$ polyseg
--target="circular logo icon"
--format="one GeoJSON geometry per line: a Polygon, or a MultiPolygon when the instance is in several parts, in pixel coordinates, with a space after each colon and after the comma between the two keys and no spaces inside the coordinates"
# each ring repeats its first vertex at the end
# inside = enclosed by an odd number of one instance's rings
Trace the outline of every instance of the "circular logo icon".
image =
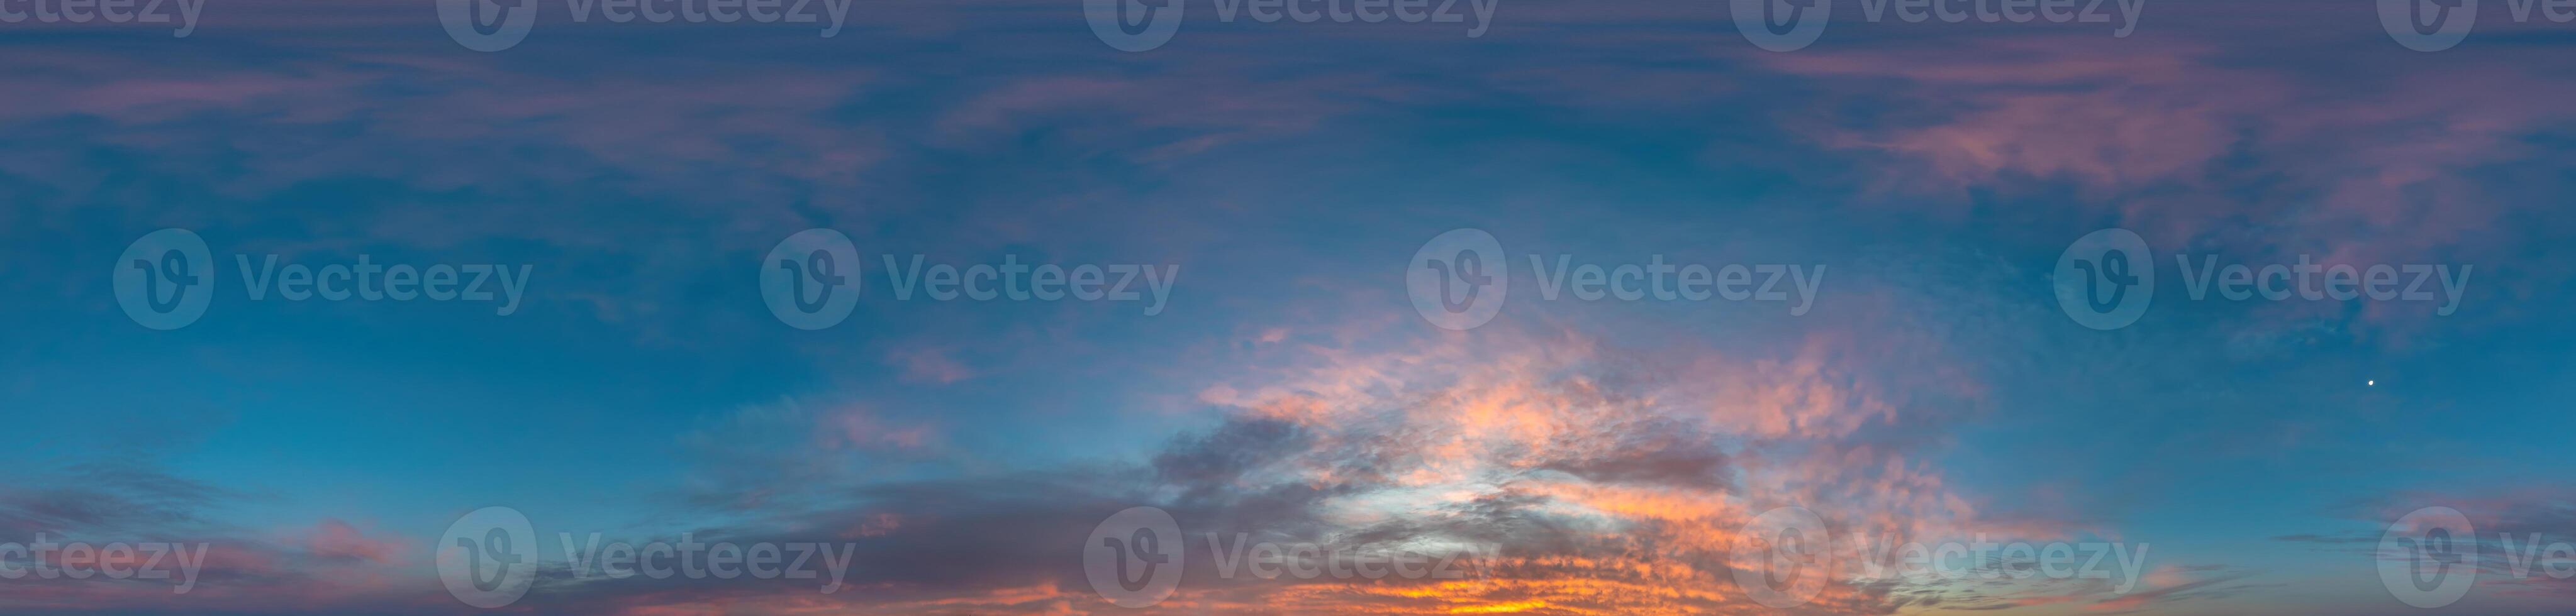
{"type": "Polygon", "coordinates": [[[1083,545],[1085,574],[1091,585],[1100,596],[1121,607],[1136,608],[1155,605],[1175,592],[1180,580],[1184,558],[1181,532],[1174,518],[1166,511],[1155,507],[1141,506],[1127,509],[1112,515],[1096,526],[1083,545]]]}
{"type": "Polygon", "coordinates": [[[1829,532],[1820,517],[1807,509],[1795,506],[1776,508],[1765,512],[1744,524],[1742,538],[1734,547],[1730,564],[1739,589],[1756,602],[1775,608],[1790,608],[1806,604],[1820,594],[1830,573],[1831,557],[1829,532]]]}
{"type": "Polygon", "coordinates": [[[1162,46],[1174,37],[1182,20],[1184,11],[1183,0],[1166,0],[1166,5],[1150,8],[1139,0],[1084,0],[1084,14],[1094,34],[1105,43],[1118,50],[1130,52],[1148,51],[1162,46]]]}
{"type": "Polygon", "coordinates": [[[2479,0],[2377,0],[2378,14],[2383,27],[2397,43],[2409,49],[2424,52],[2441,51],[2455,46],[2464,40],[2474,26],[2479,0]]]}
{"type": "Polygon", "coordinates": [[[2473,585],[2479,571],[2478,546],[2473,526],[2461,512],[2447,507],[2428,507],[2411,512],[2390,525],[2383,535],[2376,553],[2378,571],[2384,586],[2401,602],[2417,608],[2437,608],[2449,605],[2463,598],[2473,585]]]}
{"type": "Polygon", "coordinates": [[[1424,244],[1413,257],[1406,272],[1406,283],[1413,305],[1425,319],[1442,328],[1462,331],[1477,327],[1491,320],[1501,309],[1508,292],[1509,267],[1501,247],[1493,236],[1479,229],[1461,228],[1442,233],[1424,244]]]}
{"type": "Polygon", "coordinates": [[[536,0],[521,0],[517,5],[504,8],[501,3],[494,0],[437,0],[437,12],[444,29],[454,41],[471,50],[483,52],[495,52],[511,48],[523,41],[533,28],[537,10],[536,0]]]}
{"type": "Polygon", "coordinates": [[[759,279],[764,300],[777,318],[790,326],[806,330],[818,330],[832,327],[845,319],[855,306],[859,292],[861,261],[851,240],[841,233],[832,229],[815,228],[796,233],[778,243],[764,258],[760,266],[759,279]]]}
{"type": "Polygon", "coordinates": [[[209,252],[201,237],[187,229],[169,228],[146,234],[129,245],[117,259],[112,274],[112,287],[123,312],[137,323],[154,330],[172,330],[192,324],[202,316],[210,303],[214,270],[209,252]]]}
{"type": "Polygon", "coordinates": [[[2150,251],[2141,236],[2120,227],[2094,231],[2072,243],[2061,255],[2052,278],[2055,294],[2064,312],[2077,323],[2096,330],[2115,330],[2130,325],[2143,315],[2150,305],[2155,287],[2154,264],[2150,251]]]}
{"type": "Polygon", "coordinates": [[[465,604],[486,609],[508,606],[523,597],[533,582],[536,571],[534,533],[528,518],[513,508],[496,506],[479,509],[465,515],[451,525],[436,544],[436,565],[441,579],[450,594],[465,604]]]}
{"type": "Polygon", "coordinates": [[[1745,38],[1759,48],[1775,52],[1789,52],[1807,47],[1820,37],[1830,17],[1830,0],[1730,0],[1732,20],[1745,38]]]}

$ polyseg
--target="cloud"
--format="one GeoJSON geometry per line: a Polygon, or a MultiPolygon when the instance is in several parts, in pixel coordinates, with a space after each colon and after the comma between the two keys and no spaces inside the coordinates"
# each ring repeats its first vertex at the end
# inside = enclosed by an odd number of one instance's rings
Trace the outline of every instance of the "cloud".
{"type": "Polygon", "coordinates": [[[89,561],[58,551],[50,558],[55,567],[70,566],[62,576],[27,575],[7,582],[11,592],[0,596],[0,609],[15,613],[203,613],[209,610],[272,613],[322,612],[429,613],[446,597],[416,591],[410,542],[330,519],[284,534],[263,533],[218,520],[224,511],[261,499],[174,475],[141,461],[75,463],[51,469],[28,468],[13,476],[14,487],[0,490],[0,542],[31,546],[41,539],[66,545],[77,542],[108,549],[116,545],[136,546],[133,559],[111,560],[118,552],[101,551],[89,561]],[[105,562],[121,562],[126,576],[105,575],[105,562]]]}
{"type": "MultiPolygon", "coordinates": [[[[1839,442],[1892,413],[1815,370],[1723,370],[1733,359],[1694,363],[1688,377],[1774,382],[1792,374],[1806,380],[1795,396],[1738,399],[1722,407],[1685,394],[1726,389],[1679,386],[1682,377],[1631,372],[1626,354],[1580,337],[1504,338],[1505,344],[1454,344],[1377,354],[1336,353],[1312,370],[1227,384],[1221,421],[1175,436],[1142,464],[875,483],[833,488],[828,498],[774,498],[753,521],[720,531],[738,540],[853,539],[861,551],[850,597],[797,597],[774,584],[624,580],[568,583],[549,592],[558,610],[605,603],[761,605],[782,612],[817,601],[844,601],[891,613],[972,607],[997,612],[1091,611],[1102,607],[1081,576],[1079,540],[1110,513],[1134,505],[1162,506],[1182,522],[1189,555],[1220,554],[1243,541],[1315,545],[1328,552],[1467,554],[1474,574],[1439,579],[1315,580],[1226,577],[1193,565],[1171,607],[1404,613],[1524,609],[1639,613],[1733,611],[1756,607],[1729,593],[1732,550],[1747,539],[1738,530],[1759,507],[1807,503],[1845,527],[1889,528],[1930,534],[1979,524],[1965,498],[1943,487],[1934,468],[1905,460],[1919,452],[1839,442]],[[1749,420],[1735,405],[1781,404],[1827,431],[1749,420]],[[793,502],[816,506],[801,514],[774,505],[793,502]],[[1854,412],[1863,420],[1822,421],[1854,412]]],[[[1818,613],[1875,613],[1892,607],[1891,587],[1837,585],[1808,610],[1818,613]]],[[[2017,522],[2001,527],[2018,533],[2040,528],[2017,522]]]]}

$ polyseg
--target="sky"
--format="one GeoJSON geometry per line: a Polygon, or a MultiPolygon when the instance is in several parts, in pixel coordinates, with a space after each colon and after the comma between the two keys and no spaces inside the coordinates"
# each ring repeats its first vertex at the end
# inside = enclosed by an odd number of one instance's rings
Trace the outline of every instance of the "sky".
{"type": "Polygon", "coordinates": [[[2576,212],[2576,11],[2538,1],[1889,1],[1045,1],[179,0],[0,0],[0,357],[0,614],[53,614],[2450,614],[2576,614],[2575,388],[2576,212]]]}

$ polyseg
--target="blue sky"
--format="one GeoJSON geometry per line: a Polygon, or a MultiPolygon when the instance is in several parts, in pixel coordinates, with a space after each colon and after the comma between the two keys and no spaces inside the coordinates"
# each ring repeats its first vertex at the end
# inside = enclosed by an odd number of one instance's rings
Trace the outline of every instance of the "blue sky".
{"type": "Polygon", "coordinates": [[[1103,613],[1133,611],[1086,579],[1087,542],[1130,506],[1166,510],[1203,555],[1202,530],[1362,551],[1491,545],[1493,567],[1467,579],[1249,579],[1192,562],[1154,612],[2562,614],[2576,585],[2500,561],[2500,535],[2576,541],[2567,463],[2570,269],[2571,27],[2491,1],[2454,47],[2417,52],[2364,2],[2148,2],[2125,37],[2113,23],[1909,23],[1838,1],[1820,38],[1790,51],[1765,50],[1730,22],[1728,4],[1507,2],[1457,23],[1225,23],[1213,3],[1189,3],[1176,36],[1144,52],[1113,49],[1073,2],[857,3],[832,37],[813,24],[573,22],[572,4],[541,1],[525,41],[486,53],[450,37],[433,2],[206,2],[195,31],[137,23],[0,23],[0,242],[0,316],[0,413],[19,444],[0,450],[0,550],[40,538],[210,546],[199,583],[179,594],[161,580],[0,578],[0,610],[15,613],[460,613],[484,611],[442,584],[441,549],[473,511],[504,506],[533,522],[539,571],[508,613],[1103,613]],[[2149,547],[2141,567],[2103,579],[1863,580],[1845,559],[1806,600],[1770,607],[1738,584],[1757,515],[1781,506],[1813,510],[1836,538],[1883,530],[1931,544],[1971,537],[2149,547]],[[584,579],[567,570],[556,532],[646,541],[693,536],[852,548],[848,588],[825,595],[801,579],[584,579]],[[940,263],[1175,267],[1167,303],[900,298],[882,258],[940,263]],[[529,272],[521,302],[253,299],[235,257],[318,266],[497,264],[529,272]],[[2236,300],[2192,294],[2175,257],[2257,267],[2308,257],[2322,264],[2441,266],[2468,273],[2457,300],[2236,300]],[[1819,272],[1812,294],[1793,301],[1549,299],[1539,264],[1742,264],[1819,272]],[[2486,552],[2466,597],[2419,610],[2381,581],[2374,552],[2393,523],[2427,506],[2458,510],[2486,552]],[[2158,279],[2143,315],[2109,330],[2086,327],[2054,295],[2071,243],[2110,227],[2141,237],[2158,279]],[[862,282],[846,317],[811,331],[774,317],[761,281],[773,246],[810,228],[848,237],[862,282]],[[201,237],[213,265],[204,314],[166,331],[130,319],[112,276],[139,237],[173,227],[201,237]],[[1456,228],[1493,237],[1510,286],[1491,320],[1451,330],[1416,309],[1415,253],[1456,228]]]}

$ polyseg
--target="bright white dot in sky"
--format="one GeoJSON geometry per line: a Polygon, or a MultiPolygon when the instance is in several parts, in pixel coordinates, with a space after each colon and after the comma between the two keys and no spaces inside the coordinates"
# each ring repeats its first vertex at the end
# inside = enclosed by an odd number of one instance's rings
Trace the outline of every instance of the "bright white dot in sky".
{"type": "Polygon", "coordinates": [[[2375,386],[2375,380],[2366,380],[2366,386],[2375,386]]]}

